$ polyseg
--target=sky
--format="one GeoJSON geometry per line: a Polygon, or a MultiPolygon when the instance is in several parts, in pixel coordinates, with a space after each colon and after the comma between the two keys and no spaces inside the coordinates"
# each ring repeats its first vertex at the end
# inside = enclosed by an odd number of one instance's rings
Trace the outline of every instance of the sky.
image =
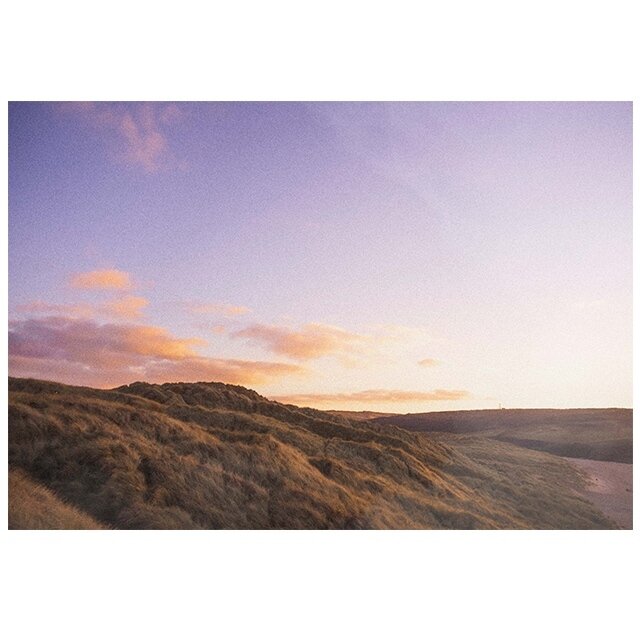
{"type": "Polygon", "coordinates": [[[217,103],[11,103],[9,110],[9,375],[108,388],[137,381],[218,381],[247,386],[272,399],[315,408],[399,412],[508,407],[632,407],[632,103],[327,103],[217,103]]]}

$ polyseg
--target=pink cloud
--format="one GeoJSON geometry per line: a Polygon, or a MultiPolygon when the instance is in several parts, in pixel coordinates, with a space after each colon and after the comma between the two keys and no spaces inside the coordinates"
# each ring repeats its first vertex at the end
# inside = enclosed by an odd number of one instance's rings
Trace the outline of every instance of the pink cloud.
{"type": "Polygon", "coordinates": [[[77,318],[90,318],[94,316],[96,312],[95,306],[87,303],[72,304],[56,303],[49,303],[42,301],[35,301],[19,305],[15,309],[17,313],[59,315],[77,318]]]}
{"type": "Polygon", "coordinates": [[[124,141],[124,157],[132,164],[142,166],[147,172],[155,172],[159,167],[159,159],[166,149],[167,145],[166,137],[159,131],[151,106],[146,105],[142,108],[140,116],[136,119],[129,112],[121,117],[118,127],[124,141]]]}
{"type": "Polygon", "coordinates": [[[436,366],[441,363],[438,362],[440,361],[430,358],[426,358],[421,360],[416,363],[420,366],[425,367],[432,367],[436,366]]]}
{"type": "Polygon", "coordinates": [[[247,386],[268,383],[283,376],[300,375],[304,374],[305,370],[298,366],[285,363],[197,357],[184,359],[176,362],[154,362],[146,368],[145,380],[158,383],[170,380],[177,380],[185,382],[193,382],[207,380],[223,381],[230,384],[237,384],[247,386]]]}
{"type": "Polygon", "coordinates": [[[232,334],[235,338],[245,338],[252,342],[256,343],[275,353],[300,360],[312,359],[331,354],[339,354],[352,353],[369,341],[368,337],[349,332],[341,328],[315,323],[304,325],[300,330],[279,326],[255,324],[232,334]]]}
{"type": "Polygon", "coordinates": [[[220,335],[226,333],[226,327],[222,325],[216,325],[212,327],[209,328],[212,333],[220,335]]]}
{"type": "Polygon", "coordinates": [[[97,316],[102,316],[120,319],[135,319],[143,317],[143,309],[149,305],[149,301],[145,298],[136,296],[124,296],[98,304],[83,303],[73,304],[48,303],[41,301],[36,301],[16,306],[16,313],[55,315],[75,318],[93,318],[97,316]]]}
{"type": "Polygon", "coordinates": [[[231,317],[250,313],[252,311],[248,307],[237,305],[233,305],[226,303],[193,303],[188,305],[188,310],[194,314],[206,314],[218,316],[231,317]]]}
{"type": "Polygon", "coordinates": [[[156,382],[177,381],[215,380],[236,384],[261,384],[283,376],[303,374],[305,370],[295,365],[272,362],[248,361],[205,357],[198,354],[196,348],[206,343],[198,338],[177,338],[163,328],[149,325],[99,324],[92,320],[64,317],[44,317],[10,322],[9,333],[9,375],[50,379],[69,383],[105,387],[141,380],[156,382]]]}
{"type": "Polygon", "coordinates": [[[86,103],[63,103],[58,106],[62,113],[73,114],[81,118],[92,127],[105,135],[105,141],[111,148],[118,159],[128,165],[139,168],[148,173],[156,172],[169,158],[169,146],[167,136],[167,128],[182,117],[182,112],[179,105],[147,102],[137,103],[123,103],[90,102],[86,103]]]}
{"type": "Polygon", "coordinates": [[[417,391],[376,389],[354,392],[318,394],[298,394],[274,396],[270,399],[287,404],[321,406],[349,403],[360,403],[364,404],[385,403],[421,402],[455,401],[463,399],[469,396],[469,392],[464,390],[448,390],[438,389],[431,391],[417,391]]]}
{"type": "Polygon", "coordinates": [[[108,366],[138,366],[148,357],[156,357],[164,359],[179,359],[196,355],[193,348],[204,343],[198,339],[182,339],[176,338],[163,328],[152,326],[109,324],[99,324],[92,320],[58,317],[47,317],[11,322],[9,334],[9,355],[76,362],[95,367],[108,366]]]}
{"type": "Polygon", "coordinates": [[[124,297],[115,299],[104,303],[99,307],[98,312],[117,318],[130,319],[139,318],[143,316],[143,310],[150,304],[146,298],[138,296],[126,296],[124,297]]]}
{"type": "Polygon", "coordinates": [[[123,290],[130,289],[132,286],[130,275],[126,272],[115,269],[107,269],[75,274],[70,278],[70,284],[73,288],[84,289],[112,289],[123,290]]]}

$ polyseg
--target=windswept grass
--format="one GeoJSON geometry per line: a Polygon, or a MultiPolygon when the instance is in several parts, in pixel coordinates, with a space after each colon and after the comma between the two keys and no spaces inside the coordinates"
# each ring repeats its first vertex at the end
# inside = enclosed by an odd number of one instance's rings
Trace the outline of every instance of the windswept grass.
{"type": "MultiPolygon", "coordinates": [[[[117,528],[521,528],[611,528],[616,526],[575,492],[583,484],[580,474],[565,461],[546,454],[484,439],[416,434],[394,427],[358,422],[319,411],[277,404],[241,387],[212,383],[150,385],[142,383],[105,391],[31,380],[9,379],[9,463],[95,521],[117,528]]],[[[30,510],[19,491],[11,498],[12,509],[30,510]]]]}
{"type": "Polygon", "coordinates": [[[30,480],[22,470],[9,469],[9,529],[100,529],[104,527],[87,514],[65,503],[50,490],[30,480]]]}

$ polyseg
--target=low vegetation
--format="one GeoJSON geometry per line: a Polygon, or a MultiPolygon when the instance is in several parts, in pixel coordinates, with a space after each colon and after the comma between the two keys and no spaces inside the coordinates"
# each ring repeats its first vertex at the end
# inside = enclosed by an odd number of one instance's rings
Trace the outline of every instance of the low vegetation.
{"type": "Polygon", "coordinates": [[[369,411],[351,411],[329,410],[325,412],[335,416],[343,417],[353,421],[362,421],[371,420],[377,418],[389,418],[398,414],[369,411]]]}
{"type": "Polygon", "coordinates": [[[98,390],[25,379],[9,379],[10,522],[15,528],[102,527],[138,529],[251,528],[259,529],[342,528],[612,528],[616,525],[576,492],[585,481],[575,468],[557,457],[492,440],[443,434],[434,436],[271,402],[243,387],[213,383],[151,385],[139,383],[112,390],[98,390]],[[41,515],[50,510],[49,520],[41,515]]]}
{"type": "Polygon", "coordinates": [[[632,409],[514,409],[510,410],[489,410],[438,412],[377,417],[373,421],[379,424],[393,424],[414,432],[437,432],[478,435],[561,456],[615,462],[632,463],[632,409]]]}
{"type": "Polygon", "coordinates": [[[31,480],[20,469],[12,469],[9,473],[9,529],[99,529],[104,528],[98,522],[88,515],[65,503],[51,491],[31,480]]]}

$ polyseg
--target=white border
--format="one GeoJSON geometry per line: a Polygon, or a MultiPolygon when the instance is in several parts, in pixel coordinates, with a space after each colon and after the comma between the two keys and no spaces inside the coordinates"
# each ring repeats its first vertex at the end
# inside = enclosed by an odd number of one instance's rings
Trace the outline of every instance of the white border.
{"type": "MultiPolygon", "coordinates": [[[[5,586],[3,629],[9,638],[162,638],[216,636],[223,638],[381,638],[429,635],[438,638],[631,638],[638,629],[634,613],[638,571],[638,532],[206,532],[150,533],[6,532],[6,477],[3,473],[2,573],[5,586]]],[[[94,3],[61,1],[57,2],[21,2],[4,9],[2,45],[4,66],[3,135],[6,144],[6,101],[29,99],[258,99],[635,100],[637,96],[637,31],[632,2],[409,2],[270,2],[94,3]]],[[[7,283],[6,237],[1,269],[7,283]]],[[[2,442],[6,470],[6,436],[2,442]]],[[[1,343],[6,364],[6,337],[1,343]]]]}

